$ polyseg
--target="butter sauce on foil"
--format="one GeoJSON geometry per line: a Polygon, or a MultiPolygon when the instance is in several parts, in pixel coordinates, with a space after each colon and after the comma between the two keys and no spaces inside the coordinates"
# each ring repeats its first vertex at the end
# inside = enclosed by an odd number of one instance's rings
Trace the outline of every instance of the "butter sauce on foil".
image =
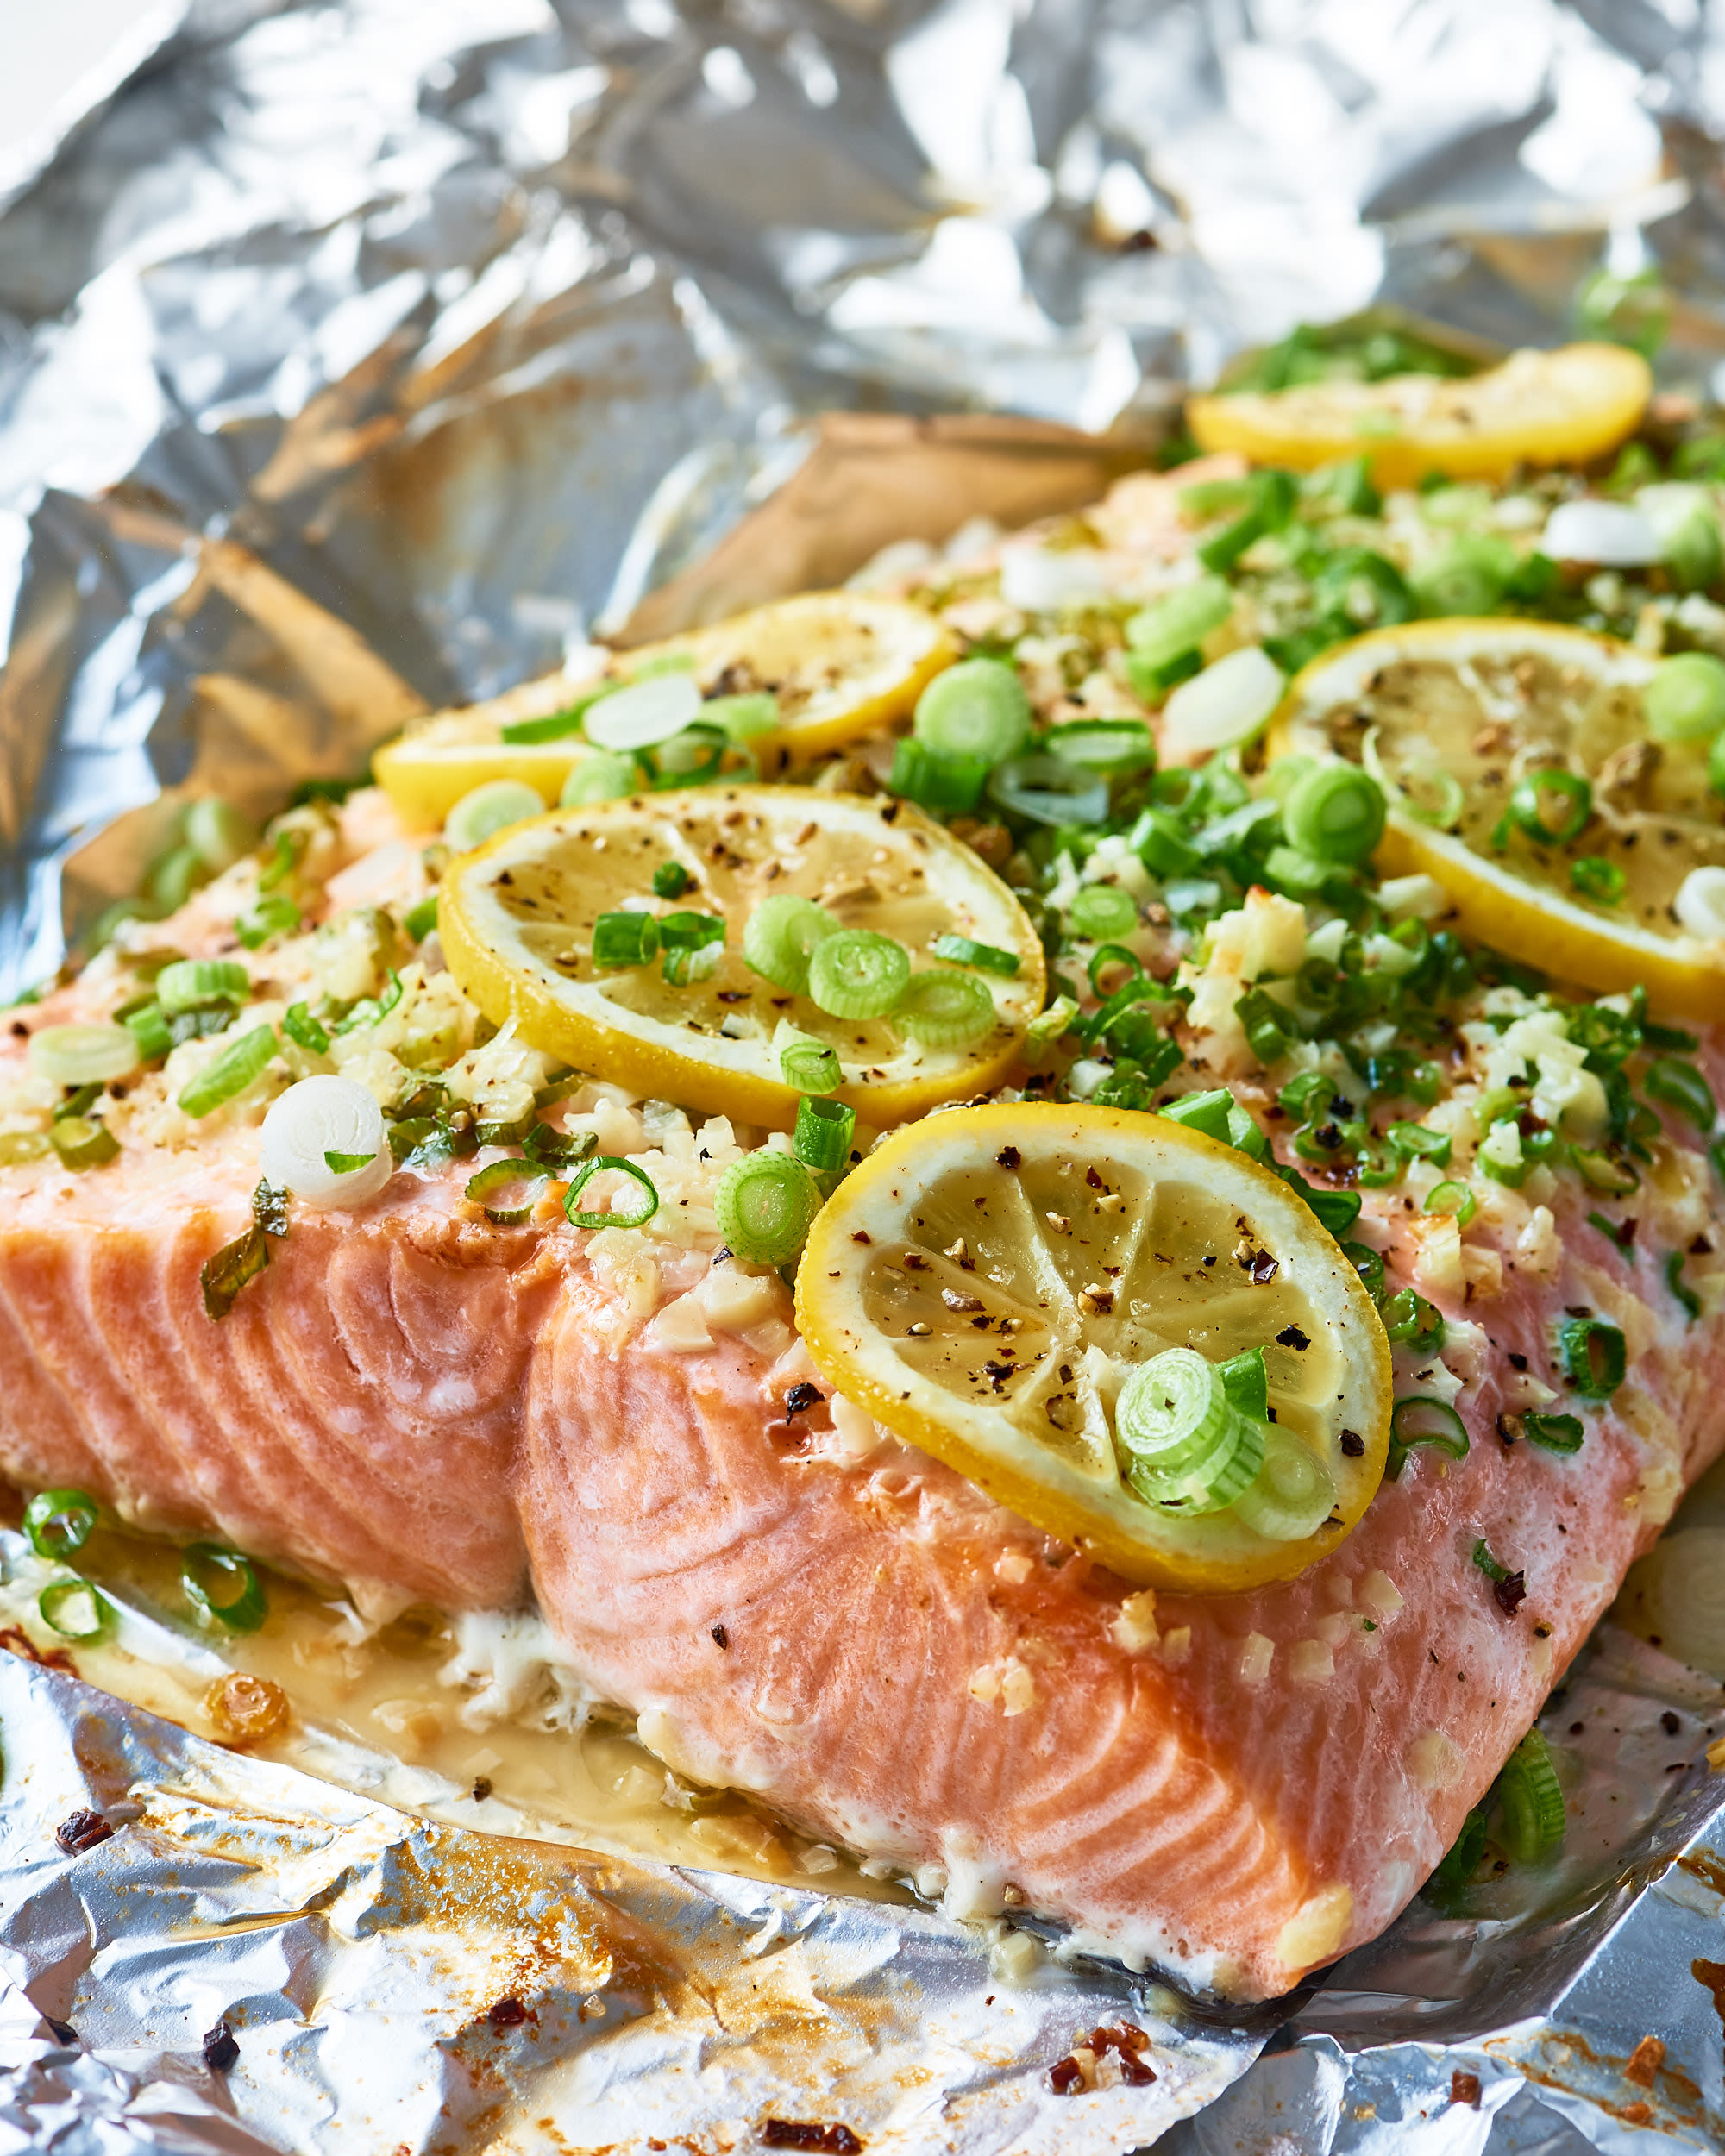
{"type": "MultiPolygon", "coordinates": [[[[1241,346],[1385,298],[1504,344],[1559,339],[1586,271],[1659,269],[1675,297],[1667,378],[1704,385],[1725,354],[1725,265],[1716,173],[1725,128],[1725,30],[1701,0],[743,0],[680,12],[670,0],[161,0],[85,113],[51,116],[0,188],[0,994],[53,972],[72,930],[135,885],[185,792],[218,791],[261,812],[306,775],[348,774],[412,711],[492,693],[619,629],[667,584],[687,617],[737,597],[696,563],[806,463],[819,411],[875,412],[784,561],[746,574],[840,575],[897,530],[938,541],[979,506],[1012,520],[1080,500],[1164,426],[1178,392],[1241,346]],[[1110,432],[1102,450],[1037,424],[918,422],[955,407],[1110,432]]],[[[60,1674],[0,1655],[0,2152],[844,2147],[884,2151],[1227,2152],[1571,2150],[1725,2145],[1725,1820],[1706,1747],[1725,1727],[1720,1687],[1660,1651],[1628,1595],[1542,1719],[1568,1777],[1570,1841],[1553,1873],[1481,1890],[1464,1919],[1421,1903],[1317,1987],[1254,2019],[1186,2010],[1160,1986],[1082,1962],[1004,1981],[984,1939],[915,1908],[454,1826],[435,1779],[333,1745],[298,1766],[226,1752],[60,1674]],[[1104,2046],[1103,2088],[1062,2095],[1049,2078],[1088,2030],[1141,2028],[1157,2081],[1133,2086],[1104,2046]],[[115,1829],[73,1854],[54,1836],[81,1809],[115,1829]]]]}

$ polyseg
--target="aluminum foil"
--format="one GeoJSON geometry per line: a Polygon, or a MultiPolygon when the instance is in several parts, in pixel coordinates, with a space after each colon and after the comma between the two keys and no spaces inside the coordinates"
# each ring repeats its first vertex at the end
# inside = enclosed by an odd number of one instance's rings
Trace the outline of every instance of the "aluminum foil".
{"type": "MultiPolygon", "coordinates": [[[[135,882],[184,790],[216,787],[262,810],[304,775],[350,772],[410,711],[500,688],[627,624],[719,610],[762,577],[841,575],[894,527],[938,540],[980,506],[1010,518],[1080,498],[1165,425],[1182,380],[1208,379],[1238,347],[1384,299],[1507,344],[1565,335],[1584,273],[1657,271],[1675,296],[1666,379],[1708,387],[1725,353],[1725,27],[1709,0],[160,0],[129,50],[0,174],[0,994],[51,972],[78,924],[135,882]]],[[[750,2148],[767,2115],[849,2124],[869,2149],[1124,2151],[1161,2133],[1193,2151],[1518,2150],[1724,2145],[1725,1824],[1704,1747],[1725,1726],[1718,1687],[1608,1627],[1545,1718],[1572,1763],[1571,1850],[1559,1873],[1463,1922],[1423,1907],[1267,2021],[1218,2022],[1107,1971],[1059,1971],[1004,1994],[978,1940],[902,1909],[483,1838],[210,1746],[63,1679],[0,1657],[0,2149],[750,2148]],[[1156,2085],[1057,2098],[1044,2070],[1082,2028],[1127,2014],[1156,2034],[1156,2085]],[[120,1831],[82,1857],[55,1849],[55,1825],[91,1804],[120,1831]],[[225,2074],[205,2070],[200,2040],[225,2015],[240,2048],[225,2074]]]]}

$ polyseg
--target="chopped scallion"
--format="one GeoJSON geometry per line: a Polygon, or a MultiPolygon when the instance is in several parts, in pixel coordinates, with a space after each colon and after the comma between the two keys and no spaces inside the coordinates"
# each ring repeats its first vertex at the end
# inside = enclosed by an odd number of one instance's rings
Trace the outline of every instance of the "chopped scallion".
{"type": "Polygon", "coordinates": [[[1051,826],[1100,824],[1107,819],[1109,796],[1107,778],[1088,774],[1083,768],[1050,754],[1032,754],[1014,757],[994,769],[987,787],[990,796],[1004,812],[1028,821],[1051,826]]]}
{"type": "Polygon", "coordinates": [[[660,943],[664,950],[698,950],[724,943],[726,926],[724,918],[692,911],[679,911],[661,917],[657,924],[660,943]]]}
{"type": "Polygon", "coordinates": [[[22,1525],[33,1549],[40,1557],[61,1564],[81,1549],[99,1521],[100,1513],[95,1500],[84,1491],[73,1489],[53,1489],[38,1493],[26,1507],[22,1525]]]}
{"type": "Polygon", "coordinates": [[[1600,904],[1615,906],[1622,902],[1627,890],[1627,877],[1622,868],[1598,855],[1578,857],[1571,862],[1570,879],[1571,888],[1582,896],[1600,904]]]}
{"type": "Polygon", "coordinates": [[[1522,1417],[1523,1433],[1527,1439],[1548,1450],[1563,1454],[1573,1453],[1581,1448],[1584,1435],[1584,1426],[1579,1418],[1571,1414],[1546,1414],[1530,1413],[1522,1417]]]}
{"type": "Polygon", "coordinates": [[[651,888],[656,896],[668,899],[674,899],[681,896],[692,887],[694,880],[685,868],[675,860],[668,860],[656,868],[651,879],[651,888]]]}
{"type": "Polygon", "coordinates": [[[841,925],[835,917],[809,899],[786,893],[767,897],[751,911],[744,927],[743,953],[745,965],[786,992],[795,995],[807,992],[812,956],[821,943],[838,931],[841,925]]]}
{"type": "Polygon", "coordinates": [[[1115,1415],[1115,1445],[1126,1483],[1143,1502],[1175,1514],[1194,1517],[1234,1504],[1257,1476],[1264,1460],[1264,1424],[1239,1412],[1229,1397],[1221,1369],[1193,1349],[1176,1347],[1159,1353],[1132,1371],[1120,1394],[1115,1415]]]}
{"type": "Polygon", "coordinates": [[[1013,666],[986,656],[963,661],[938,673],[920,694],[913,718],[913,737],[932,754],[946,759],[978,759],[993,768],[1020,751],[1032,730],[1030,699],[1013,666]]]}
{"type": "Polygon", "coordinates": [[[235,1551],[210,1541],[191,1544],[182,1553],[180,1577],[183,1591],[203,1620],[218,1622],[232,1632],[256,1632],[267,1616],[267,1599],[251,1562],[235,1551]]]}
{"type": "Polygon", "coordinates": [[[825,1095],[836,1091],[844,1080],[837,1051],[828,1044],[787,1027],[783,1031],[779,1052],[780,1069],[784,1082],[806,1095],[825,1095]]]}
{"type": "Polygon", "coordinates": [[[847,1163],[855,1132],[856,1112],[848,1105],[829,1100],[806,1097],[799,1102],[794,1144],[796,1157],[814,1174],[825,1176],[843,1169],[847,1163]]]}
{"type": "Polygon", "coordinates": [[[1681,1279],[1687,1253],[1680,1250],[1673,1250],[1668,1254],[1665,1264],[1665,1277],[1668,1289],[1686,1313],[1688,1321],[1691,1324],[1702,1315],[1703,1307],[1700,1296],[1681,1279]]]}
{"type": "Polygon", "coordinates": [[[89,1641],[100,1637],[110,1628],[114,1618],[113,1607],[93,1583],[78,1576],[56,1581],[43,1589],[38,1598],[38,1611],[44,1623],[61,1637],[76,1641],[89,1641]]]}
{"type": "Polygon", "coordinates": [[[1477,1199],[1471,1187],[1465,1181],[1451,1180],[1439,1183],[1427,1194],[1423,1209],[1427,1215],[1450,1215],[1456,1219],[1458,1227],[1465,1228],[1471,1223],[1477,1211],[1477,1199]]]}
{"type": "Polygon", "coordinates": [[[1230,1143],[1229,1112],[1233,1104],[1231,1094],[1220,1088],[1188,1094],[1164,1106],[1159,1112],[1170,1120],[1180,1123],[1225,1144],[1230,1143]]]}
{"type": "Polygon", "coordinates": [[[1592,815],[1592,787],[1586,777],[1560,768],[1535,770],[1520,780],[1511,793],[1508,816],[1526,836],[1540,844],[1567,844],[1579,837],[1592,815]]]}
{"type": "Polygon", "coordinates": [[[618,911],[599,913],[593,924],[591,954],[595,968],[606,971],[649,964],[657,955],[659,948],[659,925],[652,914],[636,911],[618,911]]]}
{"type": "Polygon", "coordinates": [[[1649,1098],[1676,1111],[1703,1134],[1710,1132],[1717,1119],[1717,1103],[1711,1086],[1696,1065],[1672,1055],[1654,1058],[1647,1064],[1641,1083],[1649,1098]]]}
{"type": "Polygon", "coordinates": [[[63,1166],[81,1171],[104,1165],[116,1158],[120,1150],[118,1143],[104,1122],[82,1116],[66,1116],[53,1120],[48,1135],[63,1166]]]}
{"type": "Polygon", "coordinates": [[[438,927],[439,912],[438,894],[434,892],[417,903],[405,916],[403,924],[405,934],[416,943],[423,943],[438,927]]]}
{"type": "Polygon", "coordinates": [[[922,1046],[936,1049],[964,1045],[982,1038],[997,1023],[994,1002],[986,985],[973,975],[926,971],[913,975],[891,1011],[894,1029],[922,1046]]]}
{"type": "Polygon", "coordinates": [[[1021,968],[1019,957],[1014,953],[958,935],[948,934],[937,937],[932,947],[934,956],[946,963],[972,967],[1007,977],[1016,977],[1021,968]]]}
{"type": "Polygon", "coordinates": [[[1094,942],[1113,939],[1134,931],[1138,924],[1138,907],[1129,894],[1115,884],[1095,883],[1082,887],[1067,911],[1067,924],[1073,936],[1094,942]]]}
{"type": "Polygon", "coordinates": [[[304,1002],[297,1002],[288,1007],[282,1020],[282,1031],[286,1038],[310,1053],[327,1054],[330,1045],[330,1037],[325,1028],[313,1017],[304,1002]]]}
{"type": "Polygon", "coordinates": [[[292,933],[300,926],[301,916],[299,906],[284,893],[273,893],[261,895],[254,906],[235,922],[235,933],[242,945],[250,950],[258,950],[275,937],[292,933]]]}
{"type": "Polygon", "coordinates": [[[187,1116],[199,1119],[243,1092],[260,1076],[278,1050],[274,1028],[264,1025],[240,1036],[179,1093],[177,1104],[187,1116]]]}
{"type": "Polygon", "coordinates": [[[586,1160],[569,1183],[564,1196],[564,1210],[572,1225],[584,1229],[638,1228],[656,1214],[660,1203],[659,1192],[647,1174],[624,1157],[599,1156],[586,1160]],[[607,1170],[619,1172],[635,1181],[645,1195],[633,1212],[579,1210],[577,1200],[593,1176],[607,1170]]]}
{"type": "Polygon", "coordinates": [[[528,1221],[549,1179],[544,1169],[517,1160],[500,1160],[480,1169],[466,1182],[465,1195],[482,1206],[487,1220],[496,1225],[518,1225],[528,1221]]]}
{"type": "Polygon", "coordinates": [[[228,960],[179,960],[164,967],[154,982],[158,1000],[168,1015],[214,1003],[242,1004],[250,994],[250,976],[244,965],[228,960]]]}
{"type": "MultiPolygon", "coordinates": [[[[840,1018],[857,1020],[882,1017],[898,1004],[910,979],[910,955],[903,945],[893,938],[863,929],[839,929],[818,943],[809,961],[807,993],[820,1009],[840,1018]]],[[[956,982],[961,976],[939,976],[956,982]]]]}
{"type": "Polygon", "coordinates": [[[938,816],[965,815],[976,807],[993,766],[987,757],[941,755],[912,736],[898,740],[888,784],[890,791],[938,816]]]}
{"type": "Polygon", "coordinates": [[[1627,1342],[1622,1331],[1599,1319],[1566,1318],[1558,1327],[1558,1343],[1565,1376],[1571,1388],[1584,1399],[1600,1400],[1609,1398],[1623,1382],[1627,1366],[1627,1342]]]}
{"type": "Polygon", "coordinates": [[[255,1220],[243,1234],[214,1253],[200,1270],[200,1283],[207,1318],[219,1322],[229,1313],[241,1290],[271,1263],[265,1228],[255,1220]]]}
{"type": "Polygon", "coordinates": [[[1283,805],[1283,823],[1289,843],[1300,853],[1326,864],[1358,867],[1370,856],[1383,835],[1386,816],[1383,792],[1366,772],[1347,762],[1320,763],[1297,780],[1283,805]]]}
{"type": "Polygon", "coordinates": [[[1334,1482],[1327,1469],[1300,1439],[1284,1426],[1270,1424],[1264,1431],[1264,1455],[1257,1476],[1235,1501],[1234,1511],[1245,1524],[1266,1539],[1286,1542],[1302,1541],[1316,1533],[1331,1514],[1337,1497],[1334,1482]]]}
{"type": "Polygon", "coordinates": [[[719,1233],[732,1253],[746,1262],[783,1266],[798,1257],[822,1199],[810,1170],[800,1160],[773,1150],[762,1150],[745,1156],[725,1169],[715,1194],[714,1206],[719,1233]]]}
{"type": "Polygon", "coordinates": [[[1518,1864],[1531,1865],[1546,1860],[1560,1849],[1567,1829],[1565,1800],[1546,1739],[1537,1729],[1530,1731],[1510,1757],[1497,1781],[1497,1793],[1502,1813],[1502,1838],[1508,1852],[1518,1864]]]}
{"type": "Polygon", "coordinates": [[[1430,1396],[1407,1396],[1396,1401],[1392,1407],[1391,1434],[1385,1470],[1387,1480],[1398,1481],[1409,1453],[1417,1447],[1434,1447],[1458,1461],[1467,1457],[1471,1446],[1465,1426],[1453,1407],[1430,1396]]]}

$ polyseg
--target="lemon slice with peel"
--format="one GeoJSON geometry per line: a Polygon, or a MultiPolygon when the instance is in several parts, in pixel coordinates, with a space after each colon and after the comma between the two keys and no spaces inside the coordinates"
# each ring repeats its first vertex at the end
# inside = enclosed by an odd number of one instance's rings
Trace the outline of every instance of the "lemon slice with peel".
{"type": "Polygon", "coordinates": [[[1268,736],[1271,753],[1333,754],[1372,764],[1392,804],[1376,864],[1386,875],[1425,872],[1444,885],[1462,932],[1543,973],[1608,993],[1645,984],[1654,1007],[1708,1021],[1725,1016],[1725,942],[1686,934],[1674,909],[1693,871],[1725,868],[1725,822],[1708,782],[1707,743],[1650,741],[1643,721],[1642,693],[1658,663],[1628,644],[1565,627],[1524,620],[1447,618],[1374,632],[1323,655],[1296,676],[1268,736]]]}
{"type": "Polygon", "coordinates": [[[1384,1470],[1392,1403],[1390,1354],[1382,1323],[1350,1260],[1286,1184],[1238,1152],[1164,1117],[1088,1106],[1007,1104],[956,1109],[888,1138],[845,1180],[815,1220],[798,1274],[797,1321],[816,1365],[838,1391],[907,1440],[945,1461],[1020,1515],[1136,1582],[1201,1591],[1233,1591],[1294,1576],[1337,1546],[1365,1510],[1384,1470]],[[1116,1409],[1134,1373],[1171,1348],[1193,1351],[1214,1365],[1261,1349],[1271,1420],[1265,1436],[1332,1495],[1332,1512],[1314,1530],[1286,1539],[1249,1524],[1247,1499],[1198,1514],[1171,1512],[1140,1498],[1123,1478],[1116,1409]]]}
{"type": "Polygon", "coordinates": [[[440,885],[439,931],[449,965],[461,987],[494,1023],[513,1019],[525,1041],[593,1075],[692,1107],[790,1129],[800,1095],[781,1075],[784,1046],[800,1037],[834,1050],[843,1080],[833,1094],[877,1128],[997,1082],[1013,1062],[1045,991],[1043,948],[1018,901],[969,849],[909,805],[779,785],[693,788],[562,810],[515,825],[451,864],[440,885]],[[919,982],[964,981],[982,1014],[980,1034],[955,1045],[928,1045],[929,1028],[894,1016],[842,1019],[751,968],[743,957],[745,932],[767,900],[811,900],[846,928],[893,938],[911,957],[906,1005],[928,1001],[919,982]],[[600,914],[637,910],[722,923],[691,979],[678,986],[659,955],[642,963],[594,965],[594,925],[600,914]],[[932,947],[949,936],[985,947],[992,963],[963,968],[941,962],[932,947]],[[681,884],[674,898],[655,895],[656,872],[662,887],[681,884]]]}
{"type": "Polygon", "coordinates": [[[1408,373],[1371,383],[1341,380],[1303,384],[1280,391],[1200,396],[1189,400],[1186,421],[1197,443],[1207,451],[1238,451],[1259,462],[1305,470],[1337,460],[1365,455],[1380,485],[1410,486],[1430,473],[1458,479],[1501,479],[1520,462],[1542,466],[1584,461],[1611,450],[1638,426],[1651,394],[1651,373],[1640,355],[1614,344],[1581,343],[1551,350],[1519,350],[1496,367],[1464,379],[1408,373]]]}
{"type": "Polygon", "coordinates": [[[580,680],[557,674],[524,686],[485,705],[429,715],[380,750],[373,761],[375,776],[411,829],[440,828],[453,805],[474,787],[500,778],[524,780],[551,805],[586,749],[580,712],[596,689],[687,667],[706,699],[761,699],[743,721],[752,729],[742,736],[766,775],[772,776],[910,713],[926,683],[959,655],[944,626],[923,609],[897,599],[841,591],[799,595],[672,639],[612,654],[600,670],[580,680]]]}

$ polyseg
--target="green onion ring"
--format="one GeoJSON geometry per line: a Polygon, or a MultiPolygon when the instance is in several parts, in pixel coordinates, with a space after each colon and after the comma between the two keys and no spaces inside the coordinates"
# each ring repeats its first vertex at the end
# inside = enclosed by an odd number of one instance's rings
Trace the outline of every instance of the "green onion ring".
{"type": "Polygon", "coordinates": [[[42,1589],[38,1599],[38,1609],[43,1622],[61,1637],[76,1641],[96,1640],[110,1629],[115,1615],[112,1605],[93,1583],[77,1575],[52,1583],[42,1589]],[[87,1622],[75,1622],[74,1610],[80,1601],[85,1604],[87,1622]]]}
{"type": "Polygon", "coordinates": [[[583,1229],[636,1228],[644,1225],[658,1210],[660,1198],[656,1188],[646,1173],[624,1157],[601,1156],[586,1162],[569,1184],[564,1196],[564,1210],[572,1225],[583,1229]],[[645,1204],[636,1213],[623,1215],[613,1210],[593,1212],[577,1210],[576,1200],[593,1175],[606,1170],[618,1171],[633,1179],[645,1193],[645,1204]]]}
{"type": "Polygon", "coordinates": [[[31,1500],[23,1516],[23,1529],[35,1553],[46,1560],[63,1563],[82,1548],[100,1520],[99,1507],[89,1494],[75,1489],[63,1488],[42,1491],[31,1500]]]}
{"type": "Polygon", "coordinates": [[[227,1546],[210,1541],[191,1544],[182,1552],[180,1576],[183,1592],[204,1620],[218,1622],[234,1633],[259,1630],[267,1615],[267,1599],[250,1560],[227,1546]]]}

